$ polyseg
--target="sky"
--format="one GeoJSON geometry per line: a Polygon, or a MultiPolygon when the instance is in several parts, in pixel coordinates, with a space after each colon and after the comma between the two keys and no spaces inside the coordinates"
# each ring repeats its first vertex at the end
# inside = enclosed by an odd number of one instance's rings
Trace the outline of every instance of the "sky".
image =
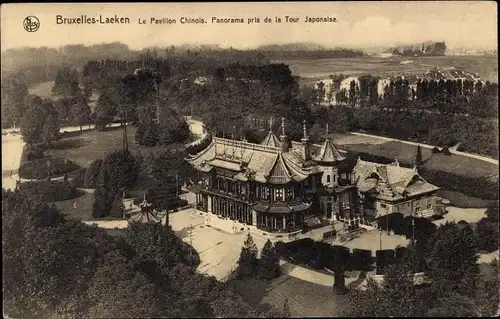
{"type": "Polygon", "coordinates": [[[211,44],[242,49],[252,48],[265,44],[279,44],[301,42],[313,42],[329,47],[347,47],[354,48],[391,46],[396,44],[417,43],[425,41],[446,41],[447,47],[456,48],[497,49],[497,3],[492,1],[426,2],[410,2],[387,1],[383,2],[344,2],[218,3],[114,3],[71,4],[57,3],[47,4],[1,4],[1,51],[11,48],[26,46],[36,47],[40,46],[57,47],[68,44],[93,44],[119,41],[134,49],[155,46],[177,45],[186,43],[211,44]],[[90,24],[70,25],[56,24],[57,14],[67,18],[75,18],[85,15],[89,17],[128,17],[131,24],[90,24]],[[40,28],[35,32],[27,32],[23,26],[24,19],[29,15],[39,18],[40,28]],[[223,18],[244,18],[245,24],[212,24],[212,17],[223,18]],[[306,17],[335,17],[339,22],[305,23],[306,17]],[[180,17],[201,18],[207,20],[206,24],[180,24],[180,17]],[[149,24],[151,17],[176,19],[178,24],[149,24]],[[285,23],[283,18],[288,15],[299,19],[297,23],[285,23]],[[247,23],[253,17],[260,18],[260,23],[247,23]],[[284,21],[278,24],[274,20],[277,15],[284,21]],[[263,23],[266,17],[272,18],[273,23],[263,23]],[[147,20],[148,24],[139,24],[138,19],[147,20]]]}

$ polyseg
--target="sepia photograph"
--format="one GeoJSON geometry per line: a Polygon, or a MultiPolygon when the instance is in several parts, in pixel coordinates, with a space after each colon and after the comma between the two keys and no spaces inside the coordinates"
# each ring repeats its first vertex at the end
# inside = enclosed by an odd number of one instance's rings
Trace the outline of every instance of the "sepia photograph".
{"type": "Polygon", "coordinates": [[[279,318],[306,317],[500,317],[498,61],[498,3],[491,1],[356,1],[300,2],[96,3],[13,3],[1,5],[2,257],[4,318],[279,318]]]}

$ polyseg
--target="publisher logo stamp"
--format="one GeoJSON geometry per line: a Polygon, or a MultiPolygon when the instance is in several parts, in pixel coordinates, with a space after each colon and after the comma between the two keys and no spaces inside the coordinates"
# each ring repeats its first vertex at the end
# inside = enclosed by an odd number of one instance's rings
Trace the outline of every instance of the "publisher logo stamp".
{"type": "Polygon", "coordinates": [[[29,16],[25,18],[23,22],[24,29],[28,32],[36,32],[40,27],[40,22],[38,18],[34,16],[29,16]]]}

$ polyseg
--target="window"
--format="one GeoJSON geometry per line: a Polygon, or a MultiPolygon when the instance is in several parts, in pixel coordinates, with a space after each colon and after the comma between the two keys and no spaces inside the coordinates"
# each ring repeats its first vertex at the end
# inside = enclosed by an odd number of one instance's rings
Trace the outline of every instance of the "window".
{"type": "Polygon", "coordinates": [[[333,175],[333,182],[336,183],[336,175],[333,175]]]}
{"type": "Polygon", "coordinates": [[[427,206],[427,209],[432,209],[432,204],[429,203],[427,206]]]}
{"type": "Polygon", "coordinates": [[[276,200],[281,201],[283,201],[283,196],[284,190],[282,189],[276,189],[276,200]]]}
{"type": "Polygon", "coordinates": [[[420,211],[420,207],[416,207],[415,210],[415,212],[419,212],[420,211]]]}
{"type": "Polygon", "coordinates": [[[387,205],[382,203],[381,202],[380,207],[385,209],[386,207],[387,209],[387,205]]]}
{"type": "Polygon", "coordinates": [[[330,180],[331,176],[329,175],[327,175],[327,183],[330,183],[330,180]]]}

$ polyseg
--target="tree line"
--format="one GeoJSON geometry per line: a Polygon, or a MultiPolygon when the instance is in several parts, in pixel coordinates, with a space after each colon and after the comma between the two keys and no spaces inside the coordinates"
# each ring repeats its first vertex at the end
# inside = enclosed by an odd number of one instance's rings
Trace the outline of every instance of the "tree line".
{"type": "Polygon", "coordinates": [[[412,86],[407,79],[399,78],[395,80],[390,80],[388,84],[383,87],[383,91],[379,92],[379,85],[381,78],[368,75],[358,76],[359,86],[354,80],[349,83],[349,88],[340,89],[341,79],[335,79],[333,84],[328,91],[323,82],[319,82],[313,93],[311,104],[319,104],[325,100],[329,102],[335,97],[336,104],[354,107],[380,107],[390,109],[413,108],[448,114],[467,114],[480,117],[489,118],[497,117],[498,111],[498,87],[496,83],[466,80],[436,80],[418,79],[412,86]]]}

